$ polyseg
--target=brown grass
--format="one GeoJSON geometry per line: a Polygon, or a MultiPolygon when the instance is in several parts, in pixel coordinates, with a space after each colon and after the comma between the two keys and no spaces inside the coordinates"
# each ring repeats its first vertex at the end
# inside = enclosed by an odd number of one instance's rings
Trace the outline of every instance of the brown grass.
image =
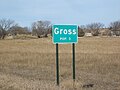
{"type": "Polygon", "coordinates": [[[97,38],[93,37],[95,38],[80,38],[78,44],[76,44],[76,79],[75,83],[73,83],[72,78],[72,49],[70,44],[60,45],[59,44],[60,60],[60,85],[58,88],[56,85],[56,77],[55,50],[55,46],[50,38],[46,38],[27,40],[0,40],[0,90],[120,90],[120,38],[97,38]],[[87,88],[87,87],[83,88],[82,85],[93,84],[95,85],[92,87],[87,88]]]}

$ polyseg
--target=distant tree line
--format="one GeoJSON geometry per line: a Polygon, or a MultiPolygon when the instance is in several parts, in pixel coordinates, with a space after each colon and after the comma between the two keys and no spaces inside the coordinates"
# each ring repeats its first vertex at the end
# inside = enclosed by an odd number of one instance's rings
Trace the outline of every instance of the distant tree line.
{"type": "Polygon", "coordinates": [[[98,36],[99,34],[99,30],[103,28],[105,26],[103,25],[105,24],[101,23],[97,22],[99,23],[93,23],[85,25],[83,25],[79,26],[79,34],[77,34],[81,37],[85,35],[83,34],[87,33],[85,32],[90,33],[94,36],[98,36]]]}
{"type": "MultiPolygon", "coordinates": [[[[4,39],[5,37],[6,36],[10,34],[11,35],[24,34],[28,34],[36,36],[39,38],[45,37],[49,37],[48,36],[49,33],[51,36],[52,30],[52,24],[51,22],[46,20],[47,21],[44,21],[40,20],[32,23],[31,28],[26,27],[22,27],[20,26],[16,23],[15,22],[14,20],[6,19],[0,19],[0,39],[4,39]]],[[[82,25],[78,27],[78,33],[79,37],[83,37],[85,34],[86,33],[90,33],[94,36],[98,36],[100,34],[101,30],[102,30],[106,27],[105,26],[104,24],[99,22],[95,22],[95,23],[88,24],[86,25],[82,25]]],[[[115,36],[120,36],[120,20],[112,22],[111,22],[109,26],[106,28],[110,31],[107,32],[109,36],[112,34],[117,35],[115,36]]]]}
{"type": "Polygon", "coordinates": [[[6,36],[10,34],[10,35],[14,35],[14,36],[18,34],[31,34],[30,29],[29,31],[28,27],[23,27],[19,26],[16,22],[15,24],[15,21],[8,19],[0,19],[0,39],[4,39],[5,37],[6,36]]]}
{"type": "Polygon", "coordinates": [[[103,23],[100,23],[98,22],[85,25],[84,25],[79,26],[78,30],[79,28],[79,33],[77,34],[81,37],[85,35],[84,34],[87,32],[88,33],[90,33],[94,36],[99,36],[99,34],[100,34],[102,30],[107,29],[106,35],[111,36],[112,34],[118,36],[120,36],[120,19],[119,21],[115,21],[110,23],[110,24],[106,29],[105,26],[103,23]]]}

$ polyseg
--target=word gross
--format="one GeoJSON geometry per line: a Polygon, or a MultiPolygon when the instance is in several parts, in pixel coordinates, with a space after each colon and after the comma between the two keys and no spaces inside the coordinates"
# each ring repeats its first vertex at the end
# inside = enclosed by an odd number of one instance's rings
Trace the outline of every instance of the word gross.
{"type": "Polygon", "coordinates": [[[53,42],[54,44],[59,43],[77,43],[78,39],[78,26],[76,25],[53,25],[52,30],[53,42]]]}

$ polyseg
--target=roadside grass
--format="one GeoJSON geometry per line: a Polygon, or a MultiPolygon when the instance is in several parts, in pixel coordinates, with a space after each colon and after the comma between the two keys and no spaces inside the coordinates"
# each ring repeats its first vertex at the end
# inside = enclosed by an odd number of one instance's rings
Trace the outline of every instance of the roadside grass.
{"type": "Polygon", "coordinates": [[[75,83],[73,83],[72,76],[72,46],[71,44],[67,44],[59,45],[60,75],[60,85],[58,88],[56,85],[56,71],[55,52],[55,46],[56,45],[52,44],[52,38],[46,38],[23,40],[18,39],[14,40],[0,40],[0,90],[58,90],[56,89],[63,90],[119,90],[120,88],[120,38],[114,38],[110,37],[98,38],[93,37],[89,38],[79,38],[79,42],[76,45],[76,79],[75,83]],[[94,86],[92,87],[83,87],[83,85],[87,85],[90,84],[94,84],[94,86]]]}

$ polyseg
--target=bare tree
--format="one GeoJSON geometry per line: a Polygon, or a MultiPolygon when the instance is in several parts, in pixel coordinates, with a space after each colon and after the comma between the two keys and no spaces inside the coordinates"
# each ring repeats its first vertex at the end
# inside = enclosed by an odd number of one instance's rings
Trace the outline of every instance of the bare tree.
{"type": "Polygon", "coordinates": [[[17,26],[12,26],[7,32],[10,34],[14,35],[21,34],[30,34],[30,32],[28,28],[29,27],[23,27],[16,25],[17,26]]]}
{"type": "Polygon", "coordinates": [[[116,22],[111,22],[109,28],[113,33],[114,34],[117,36],[120,36],[120,21],[114,21],[116,22]]]}
{"type": "Polygon", "coordinates": [[[32,25],[32,34],[35,35],[37,35],[40,39],[41,35],[44,35],[46,38],[48,34],[51,27],[51,22],[49,21],[36,21],[38,22],[34,22],[32,25]]]}
{"type": "Polygon", "coordinates": [[[78,26],[78,35],[79,37],[83,37],[85,34],[84,30],[85,32],[85,26],[83,25],[80,26],[78,26]]]}
{"type": "Polygon", "coordinates": [[[88,30],[90,30],[93,35],[94,36],[98,36],[99,32],[100,29],[104,27],[104,24],[100,23],[92,23],[90,24],[89,24],[86,26],[88,30]]]}
{"type": "Polygon", "coordinates": [[[12,26],[16,25],[14,21],[9,19],[8,20],[6,19],[0,19],[0,38],[3,39],[4,39],[7,34],[7,30],[9,30],[12,26]]]}

